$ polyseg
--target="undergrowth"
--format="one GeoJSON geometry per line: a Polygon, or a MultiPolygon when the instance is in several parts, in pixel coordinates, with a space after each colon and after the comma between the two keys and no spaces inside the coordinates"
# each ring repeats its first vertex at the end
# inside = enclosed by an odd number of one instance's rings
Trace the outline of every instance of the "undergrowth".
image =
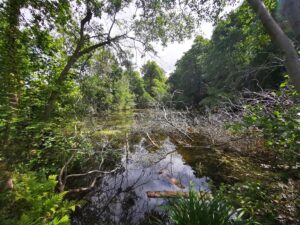
{"type": "Polygon", "coordinates": [[[13,177],[15,185],[14,190],[7,190],[0,193],[0,220],[2,225],[70,225],[70,213],[74,212],[75,208],[81,204],[80,202],[70,201],[64,199],[66,192],[60,193],[55,193],[55,188],[57,183],[56,176],[50,176],[46,178],[41,174],[31,172],[26,174],[18,174],[13,177]]]}
{"type": "Polygon", "coordinates": [[[190,191],[188,198],[183,197],[179,197],[169,201],[169,204],[165,207],[167,212],[168,218],[168,224],[173,225],[237,225],[241,224],[245,225],[256,224],[250,219],[243,219],[244,211],[241,209],[236,209],[232,206],[228,204],[223,196],[219,195],[213,198],[209,198],[205,195],[194,191],[190,191]]]}

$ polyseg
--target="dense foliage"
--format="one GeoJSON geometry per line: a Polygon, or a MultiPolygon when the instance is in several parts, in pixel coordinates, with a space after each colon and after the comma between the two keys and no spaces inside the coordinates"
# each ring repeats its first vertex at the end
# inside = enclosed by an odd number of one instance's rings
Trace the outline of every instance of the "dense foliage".
{"type": "Polygon", "coordinates": [[[148,61],[144,66],[143,64],[142,70],[143,78],[145,86],[145,90],[149,93],[151,97],[158,101],[163,99],[167,92],[166,79],[166,77],[163,71],[158,65],[155,61],[148,61]]]}
{"type": "MultiPolygon", "coordinates": [[[[243,4],[240,8],[230,14],[223,20],[218,23],[213,33],[211,40],[205,40],[200,37],[196,38],[192,47],[176,64],[176,69],[169,79],[173,91],[178,92],[177,96],[174,100],[181,101],[188,105],[216,105],[228,98],[232,99],[236,96],[236,92],[240,91],[246,88],[255,91],[262,89],[260,88],[276,89],[283,80],[284,69],[280,60],[280,54],[265,31],[255,14],[247,4],[243,4]]],[[[271,9],[275,9],[276,5],[274,1],[270,1],[268,5],[271,9]]]]}
{"type": "Polygon", "coordinates": [[[206,94],[206,86],[203,81],[204,65],[204,60],[207,54],[207,50],[209,45],[209,41],[199,36],[195,40],[193,45],[190,50],[186,52],[182,58],[176,63],[176,69],[171,75],[168,81],[170,84],[170,90],[173,95],[173,101],[176,101],[178,106],[186,104],[190,105],[197,106],[206,94]]]}
{"type": "Polygon", "coordinates": [[[32,225],[36,224],[53,225],[63,225],[70,224],[70,218],[69,214],[74,211],[79,204],[72,201],[63,201],[64,195],[67,193],[54,193],[54,190],[57,183],[55,176],[51,176],[46,180],[41,173],[38,177],[32,173],[26,174],[18,174],[14,179],[16,186],[14,192],[5,193],[0,193],[1,203],[0,216],[1,224],[6,225],[32,225]]]}
{"type": "Polygon", "coordinates": [[[289,164],[294,165],[300,160],[300,117],[299,113],[300,109],[299,99],[299,95],[289,84],[288,86],[288,79],[286,82],[282,83],[279,91],[275,92],[263,92],[257,93],[257,96],[248,96],[247,104],[244,105],[245,111],[242,122],[235,125],[239,129],[246,129],[250,127],[254,127],[260,131],[260,133],[266,141],[266,147],[278,153],[282,157],[286,159],[289,164]]]}
{"type": "MultiPolygon", "coordinates": [[[[94,120],[87,116],[96,116],[116,110],[161,106],[173,101],[177,107],[191,106],[195,108],[219,106],[224,103],[238,104],[241,90],[247,89],[251,92],[244,99],[252,99],[239,107],[244,107],[244,111],[231,107],[238,113],[243,112],[239,122],[230,126],[232,132],[242,133],[246,130],[256,130],[252,134],[263,140],[266,149],[277,154],[277,158],[292,169],[299,169],[300,140],[299,95],[289,83],[284,81],[285,69],[282,49],[275,46],[266,26],[251,8],[249,3],[258,1],[249,0],[228,15],[219,16],[226,4],[238,1],[188,1],[104,0],[63,0],[53,1],[5,0],[0,3],[0,206],[0,224],[70,224],[70,215],[78,204],[67,199],[65,190],[80,186],[76,179],[67,179],[67,172],[82,173],[86,171],[115,170],[116,162],[121,160],[119,146],[109,143],[111,137],[104,136],[115,132],[92,127],[94,120]],[[175,71],[168,78],[155,61],[149,61],[138,71],[130,61],[133,49],[154,52],[153,42],[165,45],[169,42],[180,41],[191,36],[202,19],[214,20],[216,27],[210,40],[197,36],[190,50],[177,62],[175,71]],[[13,181],[15,187],[7,187],[7,181],[13,181]]],[[[189,199],[174,201],[169,208],[171,224],[197,224],[204,219],[207,224],[241,224],[239,214],[228,204],[222,203],[235,190],[245,190],[237,185],[229,188],[222,199],[204,200],[192,191],[189,199]],[[237,220],[230,220],[233,213],[237,216],[237,220]]],[[[249,185],[250,193],[237,194],[230,204],[244,209],[250,216],[255,216],[254,210],[260,211],[259,204],[267,198],[265,189],[252,196],[258,187],[249,185]]],[[[265,4],[271,13],[276,17],[278,2],[274,0],[265,0],[265,4]]],[[[294,37],[284,18],[278,18],[287,34],[294,37]]],[[[170,122],[165,114],[165,119],[173,128],[189,137],[186,133],[170,122]]],[[[298,42],[286,41],[295,49],[300,46],[298,42]]],[[[87,176],[85,182],[95,184],[92,176],[87,176]]],[[[273,215],[273,211],[268,209],[263,212],[273,215]]],[[[285,9],[295,12],[285,4],[285,9]]],[[[290,24],[291,16],[287,16],[290,24]]]]}

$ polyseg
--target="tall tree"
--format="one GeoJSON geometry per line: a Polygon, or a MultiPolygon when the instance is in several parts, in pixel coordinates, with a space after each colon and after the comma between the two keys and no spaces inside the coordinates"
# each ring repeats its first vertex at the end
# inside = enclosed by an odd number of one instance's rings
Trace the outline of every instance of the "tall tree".
{"type": "Polygon", "coordinates": [[[101,49],[96,52],[93,56],[90,61],[90,65],[87,66],[88,68],[87,74],[80,79],[80,87],[83,98],[83,105],[87,108],[91,109],[92,112],[96,112],[113,109],[116,110],[131,108],[134,104],[134,96],[130,89],[130,82],[128,78],[128,74],[124,72],[114,56],[109,51],[101,49]]]}
{"type": "MultiPolygon", "coordinates": [[[[297,52],[293,43],[290,39],[284,32],[279,25],[272,16],[269,11],[266,7],[263,0],[247,0],[247,2],[253,9],[255,11],[267,32],[270,36],[273,41],[285,56],[285,66],[294,84],[297,91],[300,91],[300,65],[299,58],[297,52]]],[[[184,4],[189,6],[193,11],[197,13],[200,20],[207,19],[216,21],[219,18],[220,12],[227,6],[241,1],[237,0],[224,1],[216,0],[211,1],[209,0],[200,1],[194,0],[187,0],[184,4]]],[[[289,5],[290,12],[298,12],[299,9],[290,9],[299,5],[298,0],[281,0],[287,5],[289,5]]],[[[297,25],[299,22],[299,16],[292,16],[292,14],[289,18],[291,24],[297,25]]]]}
{"type": "MultiPolygon", "coordinates": [[[[105,46],[115,49],[124,56],[125,51],[123,48],[129,41],[133,41],[132,47],[136,41],[142,44],[145,51],[152,50],[151,41],[160,41],[164,44],[168,41],[179,40],[190,35],[189,32],[192,28],[192,22],[189,18],[188,12],[184,17],[180,17],[177,9],[177,5],[172,1],[146,1],[142,0],[130,1],[107,1],[89,0],[87,1],[77,1],[77,8],[79,12],[84,9],[84,16],[78,15],[83,19],[74,22],[79,24],[78,28],[72,29],[78,31],[75,34],[75,39],[69,43],[71,47],[68,52],[67,61],[53,82],[54,87],[50,94],[46,105],[44,115],[47,120],[54,110],[55,103],[61,94],[61,87],[67,79],[70,71],[78,61],[81,58],[92,53],[97,49],[105,46]],[[127,21],[124,16],[119,16],[124,12],[134,12],[127,21]],[[111,23],[109,26],[103,25],[111,23]],[[123,44],[126,39],[127,43],[123,44]]],[[[73,32],[69,31],[73,36],[73,32]]]]}
{"type": "MultiPolygon", "coordinates": [[[[218,23],[212,35],[211,42],[207,56],[205,60],[205,73],[204,77],[209,86],[225,92],[240,90],[245,88],[253,90],[264,88],[274,89],[282,82],[281,78],[282,62],[276,58],[281,58],[281,54],[271,40],[269,36],[253,11],[246,2],[235,11],[231,13],[223,20],[218,23]]],[[[273,4],[271,11],[277,6],[273,4]]]]}
{"type": "Polygon", "coordinates": [[[250,6],[252,7],[259,17],[267,32],[271,38],[278,47],[285,55],[285,65],[288,72],[292,79],[295,86],[296,90],[300,91],[300,63],[298,54],[292,42],[289,38],[283,31],[276,21],[274,19],[264,4],[262,0],[247,0],[250,6]]]}
{"type": "Polygon", "coordinates": [[[190,50],[187,51],[181,59],[176,62],[176,68],[169,78],[168,81],[170,84],[171,91],[174,95],[174,101],[178,101],[190,105],[197,105],[204,96],[206,92],[205,84],[203,83],[204,65],[203,61],[206,57],[209,44],[209,41],[200,36],[194,40],[194,43],[190,50]]]}
{"type": "Polygon", "coordinates": [[[167,92],[166,77],[164,72],[155,61],[148,61],[142,68],[143,79],[145,84],[145,88],[148,93],[154,98],[157,100],[161,100],[167,92]]]}
{"type": "MultiPolygon", "coordinates": [[[[59,19],[61,23],[65,23],[61,19],[66,17],[65,6],[66,0],[60,0],[60,7],[52,1],[5,0],[0,3],[0,64],[0,125],[1,133],[5,136],[2,140],[7,140],[11,132],[16,129],[16,124],[32,116],[31,109],[34,104],[39,105],[44,99],[38,94],[39,90],[45,90],[47,86],[42,86],[42,82],[41,76],[46,79],[52,72],[52,66],[57,63],[56,60],[50,61],[54,58],[55,47],[48,47],[57,45],[56,38],[51,38],[55,35],[50,35],[52,25],[57,23],[59,19]],[[36,88],[37,83],[40,89],[36,88]]],[[[60,46],[56,50],[62,48],[60,46]]]]}
{"type": "Polygon", "coordinates": [[[3,141],[2,145],[6,146],[8,140],[11,127],[11,121],[15,114],[19,104],[19,100],[22,87],[24,83],[24,77],[22,77],[21,68],[20,70],[22,60],[21,55],[21,51],[22,47],[20,41],[21,33],[19,29],[19,19],[24,0],[8,0],[4,6],[4,10],[1,16],[3,20],[1,26],[3,29],[1,32],[1,56],[0,63],[1,61],[0,79],[1,87],[0,85],[1,101],[1,107],[4,112],[2,112],[4,116],[5,126],[3,141]]]}

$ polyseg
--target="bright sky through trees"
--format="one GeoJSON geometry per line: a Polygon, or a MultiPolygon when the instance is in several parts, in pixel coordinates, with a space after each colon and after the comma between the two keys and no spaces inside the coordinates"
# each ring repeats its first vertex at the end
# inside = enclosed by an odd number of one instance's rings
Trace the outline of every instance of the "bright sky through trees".
{"type": "MultiPolygon", "coordinates": [[[[162,47],[161,45],[157,44],[156,46],[157,56],[156,56],[152,54],[148,54],[143,58],[139,57],[141,56],[136,56],[133,60],[133,62],[135,62],[139,68],[149,60],[156,60],[159,65],[159,66],[163,68],[166,73],[168,77],[170,73],[174,71],[175,67],[176,61],[182,57],[184,53],[185,52],[189,49],[190,49],[193,43],[194,37],[191,39],[183,41],[185,42],[179,43],[171,43],[166,47],[162,47]]],[[[213,31],[213,27],[211,23],[203,23],[202,28],[199,34],[203,35],[205,38],[209,38],[209,40],[211,36],[213,31]]]]}
{"type": "MultiPolygon", "coordinates": [[[[159,66],[163,68],[166,73],[168,77],[170,73],[174,71],[176,62],[182,57],[184,53],[190,49],[193,43],[193,41],[196,35],[194,37],[188,40],[186,40],[181,43],[169,43],[167,47],[162,47],[161,45],[157,44],[156,46],[157,56],[149,54],[145,56],[147,57],[142,58],[138,55],[136,55],[134,60],[132,61],[136,63],[138,68],[142,68],[140,67],[145,64],[148,60],[156,60],[159,65],[159,66]]],[[[212,23],[204,22],[203,22],[200,29],[198,34],[206,38],[210,39],[212,35],[214,27],[213,27],[212,23]]],[[[227,6],[224,10],[223,14],[226,14],[239,7],[243,1],[239,1],[236,5],[232,6],[227,6]]]]}

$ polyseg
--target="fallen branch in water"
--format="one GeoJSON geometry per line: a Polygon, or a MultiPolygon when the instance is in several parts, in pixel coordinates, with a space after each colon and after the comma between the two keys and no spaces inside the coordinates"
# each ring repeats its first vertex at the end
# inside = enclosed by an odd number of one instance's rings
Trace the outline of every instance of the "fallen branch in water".
{"type": "Polygon", "coordinates": [[[69,178],[76,177],[83,177],[94,174],[101,174],[99,175],[94,177],[94,178],[90,185],[86,187],[83,187],[75,189],[70,189],[66,191],[69,192],[76,192],[87,191],[91,189],[95,186],[97,179],[105,175],[113,173],[120,169],[120,166],[110,171],[105,171],[99,170],[101,168],[104,161],[104,159],[103,157],[100,163],[99,168],[99,169],[95,170],[91,170],[87,172],[83,173],[73,174],[67,174],[67,168],[73,159],[76,153],[77,152],[74,152],[61,169],[58,177],[58,181],[59,187],[58,187],[60,192],[64,192],[65,191],[65,187],[69,178]]]}
{"type": "Polygon", "coordinates": [[[159,145],[158,145],[153,141],[147,131],[146,134],[146,135],[149,140],[152,144],[154,146],[157,148],[159,148],[159,145]]]}
{"type": "Polygon", "coordinates": [[[121,167],[118,167],[110,171],[103,171],[95,170],[89,171],[85,173],[79,174],[71,174],[66,176],[66,179],[72,177],[77,177],[86,176],[95,173],[100,173],[101,175],[95,177],[89,186],[74,189],[70,189],[66,191],[69,193],[76,193],[81,192],[88,191],[94,188],[97,180],[104,175],[111,174],[111,173],[115,173],[121,167]]]}
{"type": "Polygon", "coordinates": [[[95,173],[99,173],[105,175],[116,172],[116,171],[121,168],[119,167],[116,168],[110,171],[106,171],[94,170],[89,171],[85,173],[77,174],[71,174],[66,176],[66,180],[67,179],[71,177],[79,177],[89,175],[95,173]]]}
{"type": "Polygon", "coordinates": [[[164,118],[167,123],[173,127],[182,134],[190,140],[193,141],[193,139],[185,132],[180,129],[176,126],[170,121],[169,121],[167,117],[167,113],[164,107],[163,108],[164,114],[164,118]]]}
{"type": "Polygon", "coordinates": [[[93,189],[96,183],[97,179],[101,177],[102,176],[98,176],[96,177],[95,177],[89,186],[85,187],[83,187],[75,189],[70,189],[66,192],[71,193],[77,193],[86,191],[87,192],[93,189]]]}
{"type": "MultiPolygon", "coordinates": [[[[148,198],[168,198],[185,197],[189,197],[190,192],[174,191],[150,191],[146,192],[148,198]]],[[[199,197],[200,196],[204,196],[208,198],[210,198],[212,197],[211,193],[207,192],[200,191],[202,192],[198,192],[199,197]]]]}

